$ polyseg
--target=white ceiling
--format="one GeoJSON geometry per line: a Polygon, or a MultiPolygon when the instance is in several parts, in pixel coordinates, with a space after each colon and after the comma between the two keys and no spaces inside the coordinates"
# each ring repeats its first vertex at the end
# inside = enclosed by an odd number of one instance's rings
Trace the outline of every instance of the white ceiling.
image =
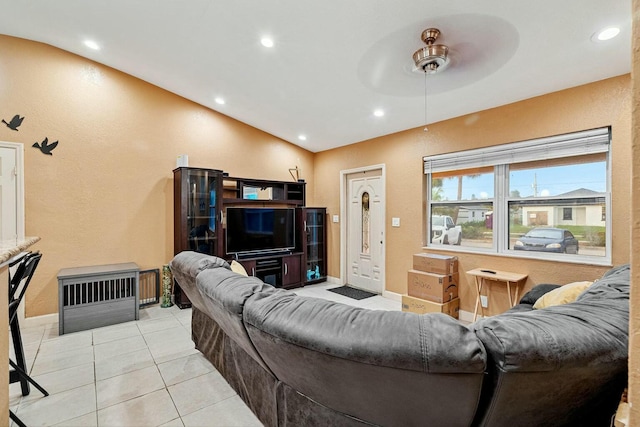
{"type": "Polygon", "coordinates": [[[427,123],[431,123],[630,72],[631,40],[631,0],[539,0],[535,1],[473,0],[327,0],[321,1],[285,0],[34,0],[24,1],[0,0],[0,33],[43,42],[110,66],[315,152],[425,125],[425,77],[412,71],[412,53],[424,46],[419,36],[426,27],[437,27],[443,32],[438,42],[449,46],[451,62],[445,71],[427,78],[427,123]],[[621,27],[621,35],[607,42],[592,42],[591,35],[612,24],[621,27]],[[84,39],[93,39],[103,47],[94,52],[83,45],[84,39]],[[272,36],[275,46],[267,49],[260,44],[262,36],[272,36]],[[379,107],[385,111],[384,117],[375,117],[372,112],[379,107]],[[218,106],[213,99],[223,97],[227,103],[218,106]],[[306,142],[298,139],[300,133],[307,136],[306,142]]]}

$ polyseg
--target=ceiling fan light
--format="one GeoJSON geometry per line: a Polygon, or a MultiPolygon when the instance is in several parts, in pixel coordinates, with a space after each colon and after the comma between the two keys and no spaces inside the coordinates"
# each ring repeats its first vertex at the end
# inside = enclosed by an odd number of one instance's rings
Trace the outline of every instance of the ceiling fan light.
{"type": "Polygon", "coordinates": [[[416,68],[413,71],[429,74],[434,74],[443,70],[444,70],[449,63],[448,52],[448,47],[444,45],[434,44],[441,33],[437,28],[428,28],[422,32],[421,37],[422,40],[427,46],[416,51],[413,55],[413,60],[416,68]]]}
{"type": "Polygon", "coordinates": [[[429,45],[416,51],[413,55],[413,61],[418,70],[429,74],[433,74],[443,70],[449,64],[448,51],[448,47],[443,45],[429,45]]]}

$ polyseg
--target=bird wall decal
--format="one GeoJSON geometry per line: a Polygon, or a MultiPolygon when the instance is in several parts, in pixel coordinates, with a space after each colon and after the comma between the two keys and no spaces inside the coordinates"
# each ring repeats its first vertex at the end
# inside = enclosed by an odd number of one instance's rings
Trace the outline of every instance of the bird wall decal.
{"type": "Polygon", "coordinates": [[[58,144],[58,141],[53,142],[49,145],[48,138],[49,137],[45,137],[45,138],[40,144],[37,142],[32,145],[32,147],[38,148],[42,153],[48,155],[52,155],[53,148],[54,150],[58,144]]]}
{"type": "Polygon", "coordinates": [[[17,113],[11,120],[10,122],[6,122],[3,118],[2,123],[6,124],[6,126],[15,131],[18,131],[18,127],[21,125],[23,120],[24,120],[24,116],[20,117],[17,113]]]}

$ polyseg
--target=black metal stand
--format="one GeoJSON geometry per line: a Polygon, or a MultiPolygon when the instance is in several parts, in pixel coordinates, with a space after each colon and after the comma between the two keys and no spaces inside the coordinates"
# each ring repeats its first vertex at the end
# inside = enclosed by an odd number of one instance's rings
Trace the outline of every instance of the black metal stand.
{"type": "MultiPolygon", "coordinates": [[[[22,395],[25,396],[30,393],[30,383],[45,395],[43,396],[49,396],[48,392],[27,374],[26,362],[17,313],[18,308],[25,294],[29,283],[42,256],[41,253],[29,253],[13,263],[9,266],[16,266],[14,274],[9,279],[9,293],[8,297],[9,303],[8,309],[10,329],[16,358],[16,362],[9,359],[10,368],[14,368],[9,370],[9,383],[20,382],[22,395]]],[[[9,413],[11,419],[17,425],[21,427],[27,427],[11,410],[9,413]]]]}

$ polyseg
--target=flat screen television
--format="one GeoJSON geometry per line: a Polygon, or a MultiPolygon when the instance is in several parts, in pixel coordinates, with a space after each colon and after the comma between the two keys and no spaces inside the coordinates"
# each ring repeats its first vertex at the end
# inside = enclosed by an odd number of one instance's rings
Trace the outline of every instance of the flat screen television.
{"type": "Polygon", "coordinates": [[[295,249],[295,208],[261,208],[227,207],[226,212],[226,253],[240,255],[244,254],[276,252],[295,249]]]}

